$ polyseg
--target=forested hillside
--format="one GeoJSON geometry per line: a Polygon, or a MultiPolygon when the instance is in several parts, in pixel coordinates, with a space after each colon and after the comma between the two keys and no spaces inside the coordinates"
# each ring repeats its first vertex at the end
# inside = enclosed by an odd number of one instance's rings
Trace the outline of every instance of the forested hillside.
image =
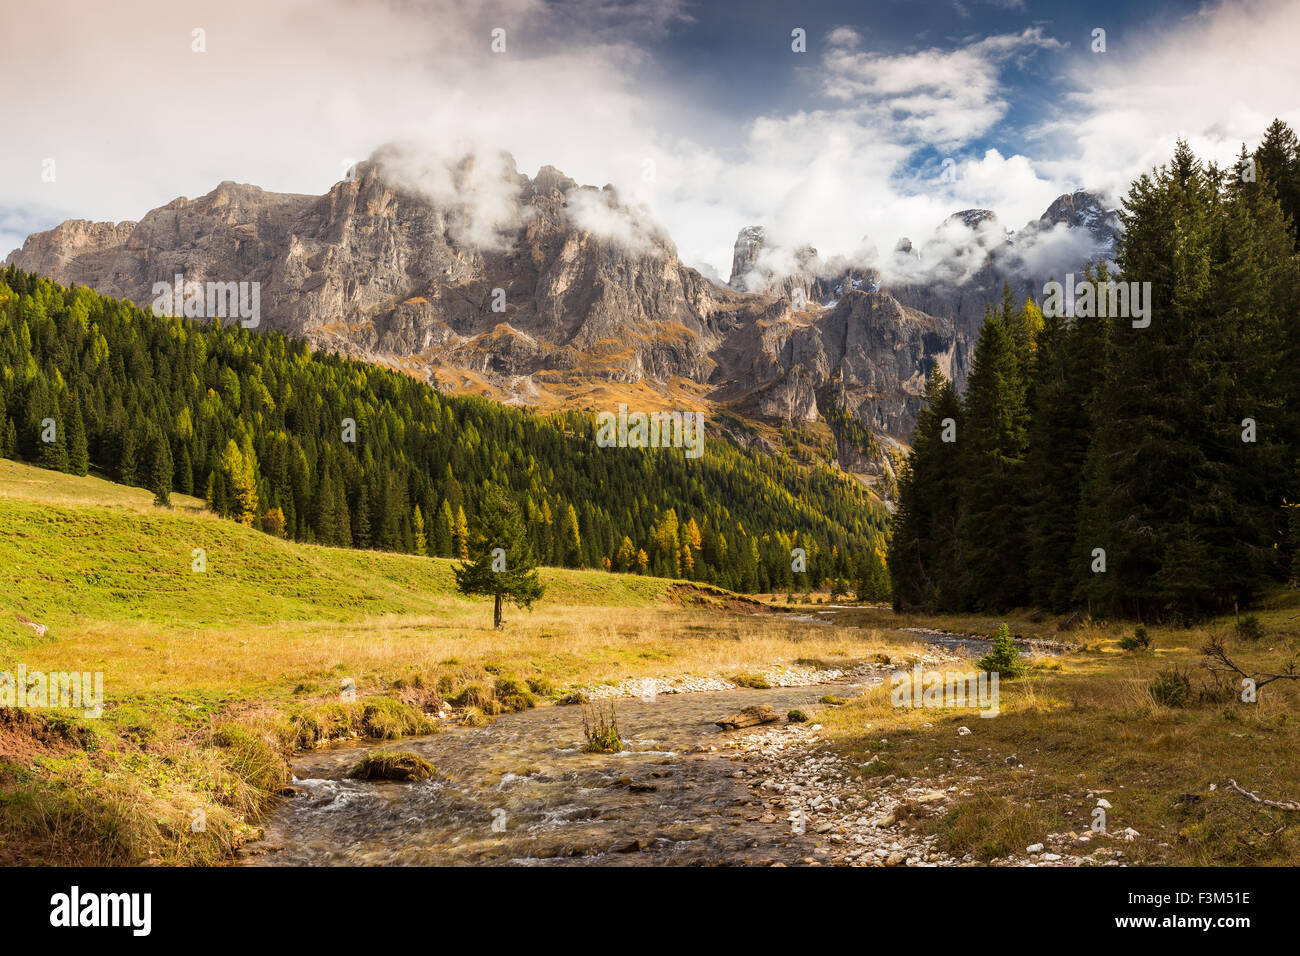
{"type": "Polygon", "coordinates": [[[1104,614],[1185,619],[1248,604],[1266,587],[1297,573],[1297,453],[1300,449],[1300,275],[1295,226],[1300,208],[1300,150],[1292,130],[1275,121],[1253,155],[1244,151],[1229,170],[1203,163],[1180,141],[1170,163],[1135,181],[1124,203],[1116,275],[1099,266],[1083,281],[1150,283],[1149,325],[1125,315],[1045,315],[1032,301],[1019,308],[1008,298],[985,318],[966,392],[960,401],[944,377],[933,373],[900,490],[889,561],[896,606],[993,611],[1031,605],[1062,611],[1075,606],[1104,614]]]}
{"type": "Polygon", "coordinates": [[[686,577],[745,591],[818,587],[829,579],[868,580],[881,598],[888,589],[880,557],[887,515],[859,484],[826,468],[810,469],[739,447],[711,432],[703,458],[686,459],[681,449],[598,448],[593,417],[579,412],[544,416],[481,399],[448,397],[399,372],[312,351],[304,342],[284,336],[152,314],[84,288],[69,289],[11,268],[0,272],[0,453],[80,475],[93,468],[118,481],[152,489],[161,503],[174,490],[203,497],[218,514],[298,541],[460,557],[489,484],[503,487],[522,504],[535,549],[546,563],[686,577]],[[792,572],[791,549],[807,550],[808,573],[792,572]]]}

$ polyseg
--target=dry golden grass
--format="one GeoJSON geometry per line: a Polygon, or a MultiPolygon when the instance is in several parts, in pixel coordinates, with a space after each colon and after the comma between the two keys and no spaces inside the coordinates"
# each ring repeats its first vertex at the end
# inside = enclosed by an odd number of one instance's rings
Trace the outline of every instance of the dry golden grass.
{"type": "MultiPolygon", "coordinates": [[[[1260,807],[1228,789],[1230,779],[1273,800],[1300,800],[1300,681],[1275,681],[1262,689],[1254,705],[1234,699],[1199,699],[1200,686],[1213,680],[1201,666],[1204,639],[1214,631],[1230,631],[1230,618],[1192,629],[1151,627],[1153,650],[1127,653],[1118,646],[1129,625],[1094,625],[1067,635],[1089,649],[1038,662],[1024,679],[1000,683],[1000,716],[982,719],[974,709],[894,708],[885,686],[846,707],[819,713],[836,748],[857,763],[879,754],[888,773],[964,785],[979,778],[957,816],[936,828],[957,846],[978,856],[1017,851],[1053,832],[1087,832],[1098,793],[1112,803],[1107,822],[1111,833],[1132,827],[1141,837],[1117,845],[1138,863],[1292,865],[1300,861],[1300,813],[1260,807]],[[1189,671],[1199,698],[1184,707],[1160,706],[1148,691],[1155,674],[1175,665],[1189,671]],[[1014,754],[1022,765],[1008,766],[1005,758],[1014,754]]],[[[1251,673],[1280,671],[1300,650],[1296,594],[1284,591],[1260,616],[1269,633],[1260,641],[1229,640],[1229,653],[1251,673]]],[[[917,619],[914,624],[989,633],[996,622],[990,619],[917,619]]],[[[1033,625],[1021,618],[1026,635],[1033,625]]],[[[1040,636],[1053,636],[1048,623],[1040,636]]]]}

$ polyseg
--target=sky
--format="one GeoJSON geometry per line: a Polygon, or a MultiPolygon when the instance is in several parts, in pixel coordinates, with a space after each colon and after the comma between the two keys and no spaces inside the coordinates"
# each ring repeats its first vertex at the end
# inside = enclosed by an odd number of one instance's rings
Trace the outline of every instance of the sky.
{"type": "MultiPolygon", "coordinates": [[[[1019,229],[1063,193],[1086,187],[1118,202],[1133,177],[1168,159],[1180,135],[1203,157],[1226,162],[1278,117],[1300,128],[1300,0],[1065,2],[1054,0],[892,0],[779,3],[766,0],[232,0],[46,0],[6,11],[8,45],[0,67],[6,105],[6,144],[0,152],[0,255],[66,218],[131,221],[179,196],[199,197],[227,179],[285,192],[323,194],[356,161],[389,142],[406,146],[411,180],[435,197],[474,203],[480,241],[491,244],[509,224],[500,151],[530,176],[550,164],[581,183],[617,186],[621,200],[673,238],[683,261],[725,280],[739,228],[761,223],[777,246],[814,245],[825,258],[930,235],[954,210],[992,208],[1006,228],[1019,229]],[[473,197],[449,197],[446,167],[469,152],[493,158],[473,197]]],[[[630,226],[589,208],[590,227],[622,235],[630,226]]]]}

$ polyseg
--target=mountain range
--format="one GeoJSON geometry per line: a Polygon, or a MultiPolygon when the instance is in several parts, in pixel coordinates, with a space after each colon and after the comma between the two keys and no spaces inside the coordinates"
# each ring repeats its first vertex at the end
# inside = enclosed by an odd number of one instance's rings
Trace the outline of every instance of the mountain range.
{"type": "Polygon", "coordinates": [[[101,223],[73,219],[31,237],[6,262],[69,285],[85,285],[149,308],[157,282],[260,282],[261,327],[304,337],[318,348],[398,368],[447,392],[478,394],[526,405],[612,410],[619,401],[650,410],[668,407],[710,411],[710,423],[747,442],[767,442],[773,426],[801,422],[829,426],[838,464],[870,481],[892,473],[891,452],[907,444],[922,398],[926,372],[933,362],[962,386],[986,302],[999,299],[1006,280],[1020,299],[1035,292],[1046,278],[1113,252],[1119,221],[1096,195],[1083,191],[1061,196],[1038,219],[1012,234],[987,209],[957,212],[921,245],[900,239],[890,254],[824,260],[809,246],[783,251],[759,225],[743,228],[737,237],[730,280],[720,285],[682,263],[670,238],[642,211],[623,203],[614,187],[583,186],[548,165],[529,178],[507,157],[468,157],[430,175],[398,150],[385,148],[321,196],[275,193],[228,181],[198,199],[178,198],[133,222],[101,223]]]}

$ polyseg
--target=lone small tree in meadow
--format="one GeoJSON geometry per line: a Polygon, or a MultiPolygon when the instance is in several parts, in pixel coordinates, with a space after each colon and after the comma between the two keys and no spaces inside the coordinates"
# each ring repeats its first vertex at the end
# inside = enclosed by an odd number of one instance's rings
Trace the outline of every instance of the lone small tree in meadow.
{"type": "Polygon", "coordinates": [[[517,504],[499,489],[491,488],[481,506],[475,531],[469,543],[469,556],[466,563],[453,568],[458,590],[465,595],[492,595],[494,599],[494,628],[501,629],[503,602],[507,600],[519,607],[528,608],[544,594],[544,587],[539,581],[538,563],[527,536],[517,504]]]}
{"type": "Polygon", "coordinates": [[[1025,663],[1021,660],[1020,651],[1015,645],[1007,624],[1002,622],[992,640],[992,647],[989,653],[978,659],[976,666],[987,672],[997,672],[1003,680],[1013,679],[1023,676],[1027,669],[1025,663]]]}

